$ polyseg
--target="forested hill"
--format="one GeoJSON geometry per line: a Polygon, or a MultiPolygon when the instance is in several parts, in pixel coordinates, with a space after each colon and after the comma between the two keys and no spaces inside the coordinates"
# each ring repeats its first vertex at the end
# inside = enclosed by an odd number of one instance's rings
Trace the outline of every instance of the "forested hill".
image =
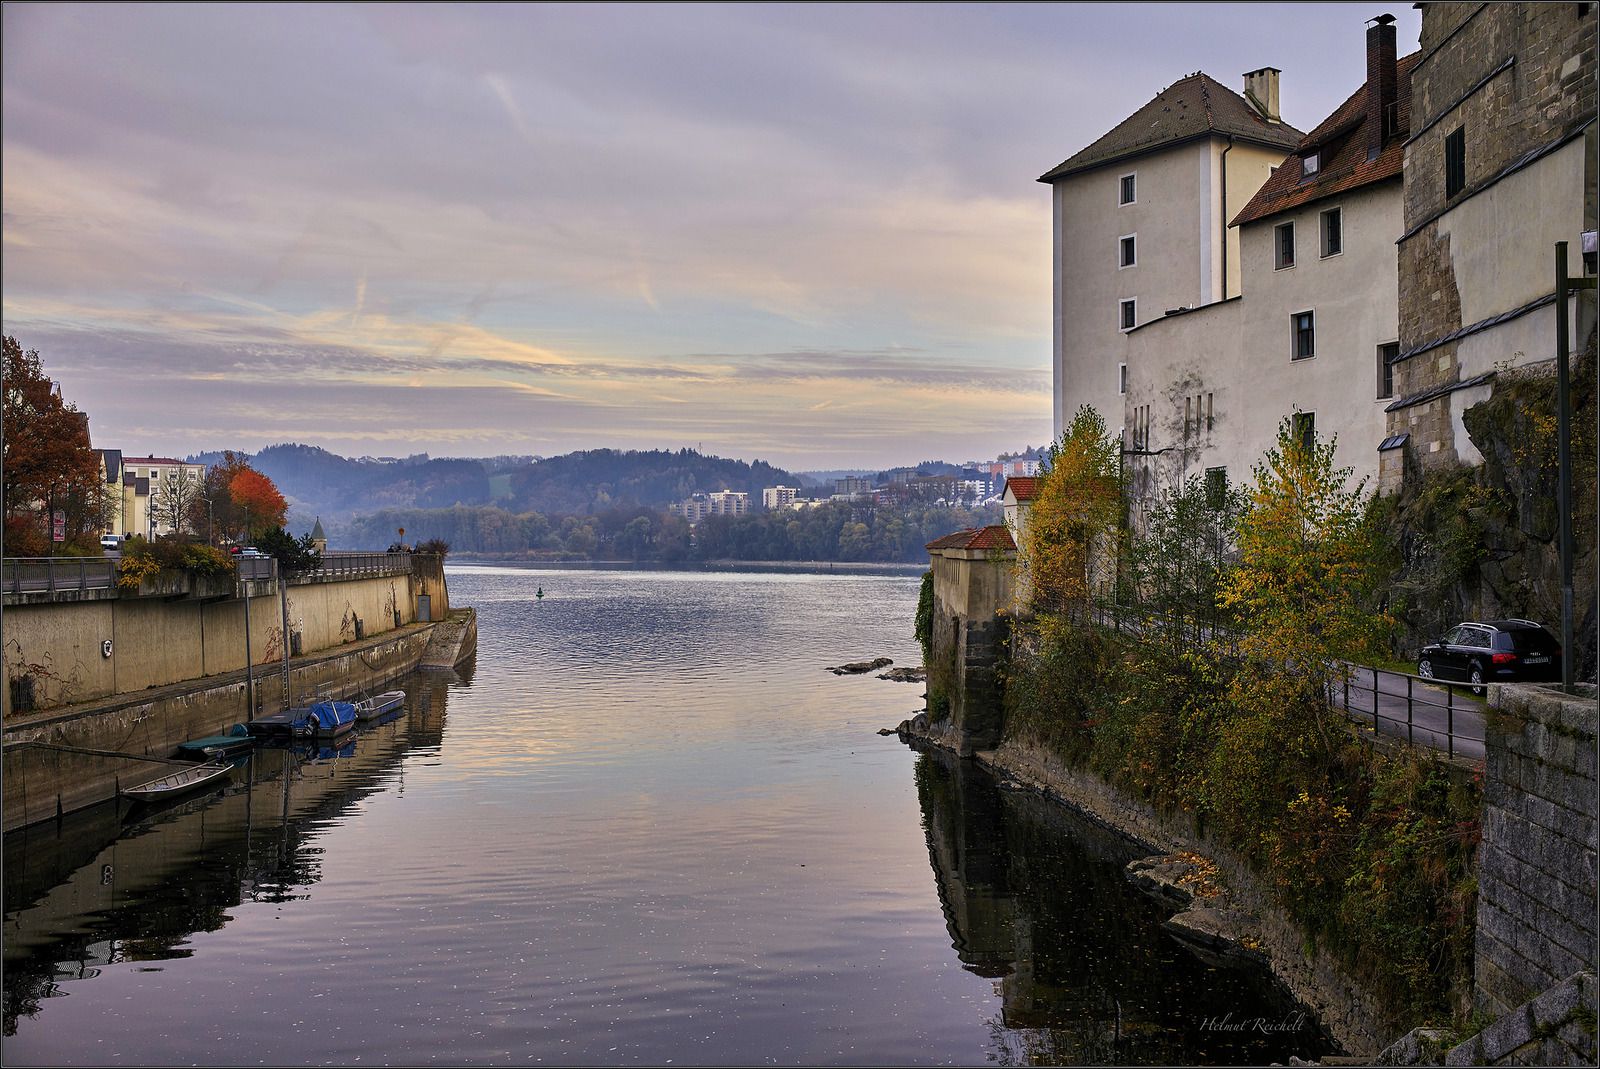
{"type": "Polygon", "coordinates": [[[507,499],[495,502],[510,510],[560,514],[590,514],[610,508],[642,505],[661,507],[695,493],[723,490],[746,491],[759,504],[762,488],[779,485],[800,486],[797,476],[758,460],[750,463],[700,454],[692,450],[620,451],[606,449],[577,452],[547,459],[511,474],[507,499]]]}
{"type": "MultiPolygon", "coordinates": [[[[343,525],[359,515],[386,509],[436,509],[456,506],[494,505],[514,512],[587,515],[618,507],[647,506],[658,508],[693,493],[727,489],[750,492],[757,501],[764,486],[801,484],[795,475],[759,461],[751,463],[700,454],[693,450],[618,451],[604,448],[556,457],[429,458],[425,453],[401,459],[347,458],[312,445],[286,444],[267,447],[251,457],[252,465],[273,479],[291,503],[291,526],[308,528],[315,515],[332,525],[343,525]]],[[[189,459],[208,464],[220,460],[220,453],[207,453],[189,459]]]]}

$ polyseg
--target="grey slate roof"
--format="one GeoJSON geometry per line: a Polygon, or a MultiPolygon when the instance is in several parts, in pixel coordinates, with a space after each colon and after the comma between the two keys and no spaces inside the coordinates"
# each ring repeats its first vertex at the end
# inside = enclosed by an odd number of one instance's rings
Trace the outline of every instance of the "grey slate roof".
{"type": "Polygon", "coordinates": [[[320,516],[318,516],[309,537],[315,540],[326,540],[324,529],[320,521],[320,516]]]}
{"type": "Polygon", "coordinates": [[[1103,136],[1038,179],[1046,183],[1124,158],[1207,135],[1229,136],[1291,151],[1305,135],[1287,123],[1269,123],[1240,95],[1204,73],[1199,71],[1175,82],[1103,136]]]}

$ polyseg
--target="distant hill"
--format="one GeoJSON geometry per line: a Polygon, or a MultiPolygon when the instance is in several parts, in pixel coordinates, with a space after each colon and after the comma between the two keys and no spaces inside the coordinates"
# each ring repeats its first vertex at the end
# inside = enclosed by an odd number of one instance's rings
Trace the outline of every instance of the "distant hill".
{"type": "MultiPolygon", "coordinates": [[[[316,516],[329,526],[349,524],[356,516],[388,509],[438,509],[491,504],[515,512],[587,515],[622,507],[661,507],[697,492],[740,489],[758,500],[763,487],[798,484],[797,476],[761,461],[749,462],[704,455],[692,450],[621,451],[602,448],[555,457],[429,458],[425,453],[404,458],[347,458],[318,447],[290,443],[267,447],[251,457],[252,464],[271,478],[290,501],[291,529],[308,528],[316,516]]],[[[218,463],[220,452],[191,456],[191,463],[218,463]]]]}

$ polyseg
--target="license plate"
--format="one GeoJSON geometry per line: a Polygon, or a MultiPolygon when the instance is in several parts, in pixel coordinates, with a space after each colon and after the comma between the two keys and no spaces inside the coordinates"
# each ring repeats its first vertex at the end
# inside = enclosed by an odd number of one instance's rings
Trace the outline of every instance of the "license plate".
{"type": "Polygon", "coordinates": [[[1530,656],[1525,658],[1525,663],[1532,664],[1540,664],[1549,663],[1550,659],[1548,656],[1530,656]]]}

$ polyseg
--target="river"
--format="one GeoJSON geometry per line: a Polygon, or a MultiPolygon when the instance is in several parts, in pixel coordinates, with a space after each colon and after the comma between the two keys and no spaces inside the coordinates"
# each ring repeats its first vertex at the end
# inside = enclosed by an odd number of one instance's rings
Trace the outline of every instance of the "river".
{"type": "Polygon", "coordinates": [[[1262,973],[1212,970],[1161,932],[1162,912],[1121,877],[1132,850],[1121,840],[1033,796],[999,789],[983,772],[874,734],[920,708],[921,686],[825,672],[825,666],[882,655],[915,665],[916,575],[556,570],[463,565],[449,568],[451,602],[479,609],[480,654],[464,672],[409,676],[407,712],[335,751],[262,750],[238,768],[228,790],[150,815],[97,810],[5,839],[5,1056],[7,1064],[478,1064],[1249,1063],[1327,1052],[1321,1032],[1262,973]]]}

